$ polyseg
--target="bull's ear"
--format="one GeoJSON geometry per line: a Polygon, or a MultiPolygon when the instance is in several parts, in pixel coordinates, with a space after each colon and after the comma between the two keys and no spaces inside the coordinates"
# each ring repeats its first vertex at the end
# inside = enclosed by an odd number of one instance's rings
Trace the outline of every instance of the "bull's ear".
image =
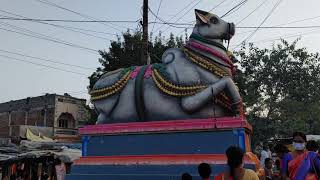
{"type": "Polygon", "coordinates": [[[209,24],[210,21],[208,17],[207,16],[208,13],[207,12],[196,9],[195,10],[195,14],[197,21],[201,22],[199,23],[209,24]]]}

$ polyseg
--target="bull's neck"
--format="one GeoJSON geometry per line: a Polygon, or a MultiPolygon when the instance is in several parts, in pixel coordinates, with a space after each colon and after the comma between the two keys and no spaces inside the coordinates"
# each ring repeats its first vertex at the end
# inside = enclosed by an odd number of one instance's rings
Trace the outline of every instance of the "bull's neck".
{"type": "Polygon", "coordinates": [[[227,55],[227,50],[223,45],[223,44],[222,40],[218,39],[205,39],[197,35],[191,35],[190,38],[191,41],[194,41],[201,44],[206,46],[214,50],[215,50],[224,55],[227,55]]]}

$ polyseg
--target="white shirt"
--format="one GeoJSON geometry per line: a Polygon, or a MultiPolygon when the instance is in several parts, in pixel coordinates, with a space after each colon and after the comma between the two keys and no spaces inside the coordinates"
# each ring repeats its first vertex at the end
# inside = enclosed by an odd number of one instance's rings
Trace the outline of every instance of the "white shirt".
{"type": "Polygon", "coordinates": [[[264,167],[264,163],[266,158],[271,158],[270,155],[271,154],[267,151],[265,150],[262,150],[261,153],[260,162],[260,166],[263,167],[264,167]]]}

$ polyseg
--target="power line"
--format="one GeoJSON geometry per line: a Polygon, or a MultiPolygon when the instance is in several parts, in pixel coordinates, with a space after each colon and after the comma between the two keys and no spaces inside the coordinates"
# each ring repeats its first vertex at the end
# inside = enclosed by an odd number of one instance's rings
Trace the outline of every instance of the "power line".
{"type": "MultiPolygon", "coordinates": [[[[164,24],[168,25],[172,27],[179,28],[186,28],[184,27],[175,26],[173,25],[177,23],[173,23],[167,22],[159,17],[152,11],[150,7],[148,7],[149,10],[152,15],[157,19],[161,21],[162,22],[155,22],[157,21],[148,23],[151,24],[164,24]]],[[[186,25],[186,23],[185,23],[181,25],[186,25]]],[[[178,25],[180,25],[179,23],[178,25]]]]}
{"type": "MultiPolygon", "coordinates": [[[[105,37],[103,37],[91,34],[77,30],[74,30],[74,28],[72,28],[56,24],[49,23],[45,22],[37,21],[30,21],[33,22],[43,24],[52,26],[58,28],[60,28],[70,31],[82,34],[84,35],[93,37],[105,40],[111,41],[113,40],[105,37]]],[[[2,11],[1,9],[0,11],[2,11]]],[[[1,21],[1,17],[0,19],[1,21]]]]}
{"type": "Polygon", "coordinates": [[[261,7],[263,6],[261,5],[264,5],[267,1],[268,0],[263,0],[263,2],[261,3],[252,11],[246,16],[236,23],[236,25],[238,25],[246,19],[261,7]]]}
{"type": "MultiPolygon", "coordinates": [[[[302,32],[298,33],[289,34],[280,36],[281,37],[273,38],[269,38],[256,41],[248,42],[250,43],[254,43],[269,42],[282,39],[287,38],[291,38],[307,35],[320,32],[320,30],[313,30],[315,31],[311,31],[303,33],[302,32]]],[[[234,45],[230,47],[235,47],[235,48],[241,45],[242,44],[237,44],[239,45],[234,45]]]]}
{"type": "MultiPolygon", "coordinates": [[[[320,16],[313,16],[315,17],[303,18],[305,19],[295,20],[290,22],[279,24],[273,26],[265,27],[261,27],[258,29],[273,29],[282,28],[295,29],[300,28],[304,29],[309,28],[319,28],[320,26],[287,26],[287,27],[282,25],[287,25],[296,23],[305,21],[315,19],[320,18],[320,16]],[[282,27],[279,27],[280,26],[282,27]]],[[[246,31],[238,33],[237,33],[238,35],[241,34],[253,32],[255,30],[249,30],[251,31],[246,31]]],[[[248,27],[248,29],[249,29],[254,27],[248,27]]],[[[242,28],[247,28],[245,27],[239,27],[242,28]]],[[[238,26],[237,28],[239,28],[238,26]]]]}
{"type": "Polygon", "coordinates": [[[140,21],[138,20],[105,20],[79,20],[61,19],[44,19],[26,18],[21,18],[7,17],[5,18],[0,18],[2,20],[9,20],[22,21],[26,21],[49,22],[61,22],[78,23],[95,23],[99,22],[114,23],[136,23],[140,21]]]}
{"type": "MultiPolygon", "coordinates": [[[[160,8],[162,3],[162,0],[160,0],[159,6],[158,7],[157,12],[155,16],[155,20],[154,21],[156,22],[157,17],[159,13],[160,8]]],[[[151,32],[153,32],[155,24],[154,22],[151,32]]],[[[149,8],[149,10],[150,10],[150,9],[149,8]]]]}
{"type": "Polygon", "coordinates": [[[216,5],[207,12],[212,12],[213,10],[217,8],[222,4],[228,0],[224,0],[222,1],[218,4],[216,5]]]}
{"type": "MultiPolygon", "coordinates": [[[[307,28],[319,28],[320,26],[316,25],[310,26],[283,26],[281,25],[286,25],[304,21],[314,19],[319,18],[320,16],[314,16],[316,17],[307,18],[290,22],[289,23],[285,23],[272,26],[239,26],[236,28],[243,29],[255,29],[259,27],[259,29],[288,29],[307,28]]],[[[192,23],[183,23],[167,22],[159,17],[157,16],[156,18],[163,22],[159,22],[153,21],[154,22],[149,22],[149,24],[155,24],[174,25],[181,25],[180,27],[178,26],[173,26],[171,27],[180,28],[190,28],[188,27],[182,27],[183,25],[186,26],[195,25],[192,23]]],[[[119,35],[114,33],[109,33],[98,31],[80,28],[62,25],[47,23],[45,23],[45,24],[63,28],[76,29],[82,31],[94,32],[97,33],[111,35],[119,35]]],[[[33,20],[28,18],[24,19],[25,18],[19,18],[7,17],[5,18],[0,18],[0,20],[4,20],[2,19],[8,20],[12,20],[19,19],[29,21],[33,21],[33,20]]],[[[65,21],[63,20],[53,20],[47,19],[49,20],[43,20],[39,19],[37,20],[41,22],[44,21],[65,21]]],[[[151,13],[155,16],[156,14],[150,9],[149,9],[151,13]]],[[[253,32],[251,31],[246,31],[249,32],[253,32]]],[[[75,20],[71,20],[69,21],[73,21],[75,20]]],[[[133,21],[136,22],[138,21],[133,21]]],[[[112,39],[107,39],[110,40],[112,39]]]]}
{"type": "Polygon", "coordinates": [[[1,49],[0,50],[2,52],[3,52],[11,54],[18,55],[24,57],[35,59],[42,61],[49,62],[62,65],[73,67],[89,70],[95,70],[97,69],[93,68],[82,66],[66,63],[65,63],[58,61],[50,59],[48,59],[32,56],[26,54],[15,52],[5,50],[1,49]]]}
{"type": "MultiPolygon", "coordinates": [[[[246,26],[238,27],[236,28],[249,29],[257,29],[255,28],[264,29],[305,29],[316,28],[320,28],[320,25],[316,25],[312,26],[246,26]]],[[[247,32],[251,32],[253,31],[249,31],[247,32]]]]}
{"type": "MultiPolygon", "coordinates": [[[[195,4],[181,16],[180,15],[180,19],[179,17],[176,21],[173,22],[176,23],[177,22],[184,17],[185,17],[185,15],[189,12],[202,1],[200,0],[195,4]]],[[[161,32],[163,32],[167,31],[170,27],[171,26],[167,27],[164,31],[161,32]]]]}
{"type": "Polygon", "coordinates": [[[259,25],[260,26],[256,27],[255,31],[254,31],[247,37],[240,43],[242,44],[244,42],[248,41],[258,30],[271,15],[274,11],[279,5],[282,1],[283,0],[278,0],[276,4],[275,4],[271,10],[259,25]]]}
{"type": "MultiPolygon", "coordinates": [[[[0,28],[0,29],[5,31],[14,33],[23,35],[36,38],[49,41],[61,44],[72,47],[77,48],[84,50],[87,50],[85,51],[90,52],[96,54],[97,52],[98,51],[90,48],[89,48],[78,45],[77,45],[70,43],[59,40],[54,40],[56,39],[49,38],[44,35],[32,35],[35,34],[40,34],[29,30],[24,30],[28,32],[29,31],[34,33],[32,34],[28,34],[21,32],[16,31],[7,29],[5,28],[0,28]]],[[[23,29],[25,28],[21,28],[19,29],[23,29]]],[[[0,23],[0,24],[4,24],[2,23],[0,23]]],[[[16,27],[15,29],[17,29],[16,27]]]]}
{"type": "Polygon", "coordinates": [[[232,8],[220,17],[222,18],[232,13],[232,11],[234,12],[238,10],[238,9],[235,8],[239,8],[247,2],[249,0],[244,0],[232,8]],[[232,10],[236,9],[235,11],[232,10]]]}
{"type": "MultiPolygon", "coordinates": [[[[165,21],[168,22],[169,22],[182,12],[188,7],[196,1],[198,0],[194,0],[192,1],[185,6],[173,16],[169,19],[165,21]]],[[[157,31],[161,29],[162,29],[162,27],[166,24],[163,24],[163,25],[156,29],[155,31],[157,31]]]]}
{"type": "MultiPolygon", "coordinates": [[[[35,0],[41,3],[47,4],[47,5],[51,6],[67,11],[78,15],[87,19],[90,19],[96,21],[101,21],[101,20],[87,15],[70,9],[66,8],[54,3],[47,0],[35,0]]],[[[110,25],[105,23],[106,22],[97,22],[104,25],[110,28],[114,29],[118,31],[122,31],[121,30],[110,25]]],[[[123,28],[123,27],[113,23],[109,23],[111,24],[118,27],[123,28]]],[[[128,28],[126,27],[124,27],[124,28],[128,28]]]]}
{"type": "MultiPolygon", "coordinates": [[[[38,19],[34,19],[28,18],[24,16],[10,12],[4,10],[0,10],[0,12],[4,12],[4,13],[12,15],[18,17],[23,17],[21,18],[14,18],[17,19],[28,21],[41,21],[37,23],[40,23],[42,21],[55,21],[55,20],[49,19],[50,20],[38,19]]],[[[51,24],[52,25],[58,26],[70,29],[74,29],[83,31],[99,33],[99,34],[116,35],[118,34],[112,33],[102,32],[98,31],[85,29],[81,28],[79,28],[68,26],[63,25],[51,24]]],[[[4,16],[2,16],[7,18],[7,20],[11,20],[9,19],[13,17],[4,16]]],[[[63,20],[57,20],[58,21],[65,21],[63,20]]],[[[4,18],[0,18],[1,19],[6,19],[4,18]]]]}
{"type": "Polygon", "coordinates": [[[3,57],[7,59],[7,60],[11,60],[23,62],[39,66],[46,67],[48,68],[62,71],[75,74],[87,76],[86,74],[81,73],[73,71],[63,69],[56,67],[51,66],[38,63],[37,63],[30,61],[16,58],[4,55],[0,55],[0,57],[3,57]]]}

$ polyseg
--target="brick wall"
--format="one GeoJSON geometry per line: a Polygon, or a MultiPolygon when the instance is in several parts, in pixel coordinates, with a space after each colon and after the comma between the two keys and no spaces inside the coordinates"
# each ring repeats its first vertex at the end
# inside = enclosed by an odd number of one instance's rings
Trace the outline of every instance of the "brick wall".
{"type": "Polygon", "coordinates": [[[9,118],[8,113],[0,113],[0,137],[4,137],[8,136],[9,132],[8,123],[9,125],[9,118]]]}
{"type": "Polygon", "coordinates": [[[9,125],[24,125],[25,123],[25,112],[23,111],[15,111],[11,112],[11,124],[9,125]]]}

